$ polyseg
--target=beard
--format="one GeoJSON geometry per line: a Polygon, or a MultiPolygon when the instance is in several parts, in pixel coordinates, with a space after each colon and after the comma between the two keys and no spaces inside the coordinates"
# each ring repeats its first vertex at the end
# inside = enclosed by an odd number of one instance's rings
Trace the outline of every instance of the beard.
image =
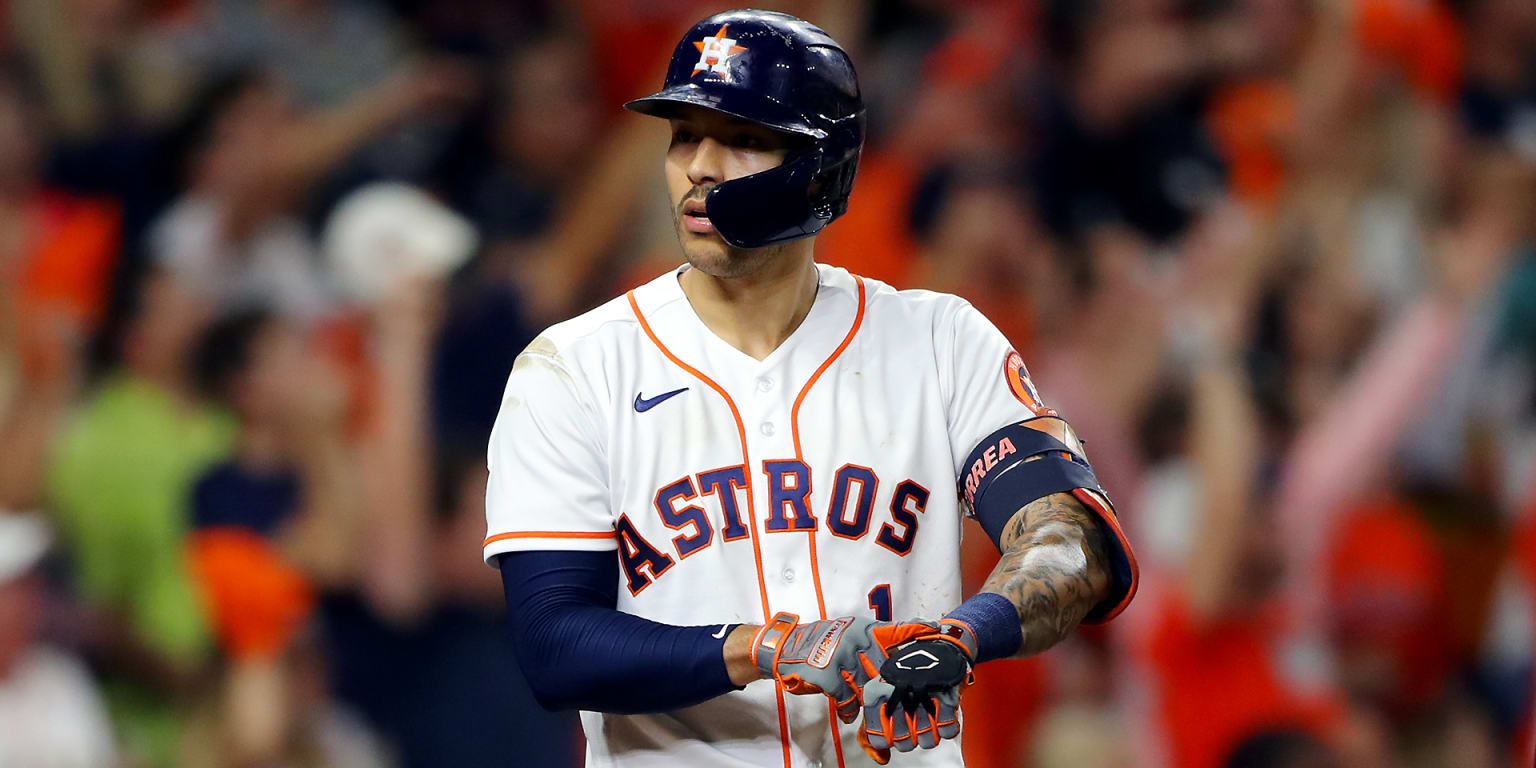
{"type": "Polygon", "coordinates": [[[675,230],[686,259],[691,267],[713,277],[723,279],[741,278],[754,274],[772,261],[786,249],[783,244],[758,248],[738,248],[727,243],[716,231],[697,233],[688,231],[684,222],[683,206],[690,201],[704,199],[711,186],[694,186],[674,207],[674,222],[675,230]]]}
{"type": "Polygon", "coordinates": [[[684,256],[691,267],[716,278],[726,279],[746,277],[758,272],[766,265],[773,262],[784,250],[784,246],[780,245],[751,249],[737,248],[726,243],[715,233],[703,235],[686,231],[679,221],[677,229],[684,256]]]}

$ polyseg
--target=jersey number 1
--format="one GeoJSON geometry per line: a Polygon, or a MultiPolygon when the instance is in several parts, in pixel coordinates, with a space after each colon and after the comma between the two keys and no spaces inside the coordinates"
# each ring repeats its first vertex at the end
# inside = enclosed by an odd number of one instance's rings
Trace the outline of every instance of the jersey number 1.
{"type": "Polygon", "coordinates": [[[892,609],[890,584],[881,584],[871,590],[868,597],[868,604],[873,611],[877,620],[882,621],[892,621],[892,609]]]}

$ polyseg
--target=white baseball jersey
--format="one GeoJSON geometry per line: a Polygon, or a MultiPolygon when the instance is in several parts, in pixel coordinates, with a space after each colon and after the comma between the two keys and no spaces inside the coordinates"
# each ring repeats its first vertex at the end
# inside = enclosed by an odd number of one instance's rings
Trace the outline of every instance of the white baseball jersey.
{"type": "MultiPolygon", "coordinates": [[[[695,314],[674,271],[542,334],[516,360],[490,442],[485,557],[518,550],[615,550],[620,562],[618,610],[670,625],[761,623],[781,610],[806,620],[849,615],[939,618],[961,602],[959,554],[963,510],[955,489],[962,462],[983,438],[1006,424],[1033,417],[1040,405],[1017,354],[999,331],[966,301],[950,295],[893,287],[819,264],[819,288],[802,324],[768,358],[756,360],[714,335],[695,314]]],[[[857,725],[841,725],[830,713],[828,696],[784,694],[773,681],[763,680],[691,708],[659,714],[625,715],[582,712],[589,766],[809,766],[874,766],[856,743],[857,725]]],[[[960,766],[958,739],[898,757],[902,766],[960,766]]]]}

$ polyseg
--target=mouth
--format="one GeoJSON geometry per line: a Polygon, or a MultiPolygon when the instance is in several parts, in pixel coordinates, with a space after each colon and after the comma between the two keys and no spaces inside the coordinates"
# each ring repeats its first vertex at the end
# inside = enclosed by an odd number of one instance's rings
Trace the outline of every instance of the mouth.
{"type": "Polygon", "coordinates": [[[704,200],[700,199],[686,201],[681,208],[681,218],[685,231],[696,234],[707,234],[714,233],[715,229],[707,214],[704,200]]]}

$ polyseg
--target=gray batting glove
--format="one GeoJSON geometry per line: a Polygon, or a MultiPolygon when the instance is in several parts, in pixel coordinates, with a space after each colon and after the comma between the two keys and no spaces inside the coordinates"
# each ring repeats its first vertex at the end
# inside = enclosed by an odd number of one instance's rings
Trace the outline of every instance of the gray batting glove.
{"type": "Polygon", "coordinates": [[[788,691],[795,694],[824,693],[833,699],[840,718],[847,724],[858,718],[862,705],[864,684],[877,675],[886,658],[886,649],[900,645],[916,637],[934,633],[939,625],[929,622],[896,624],[855,617],[844,617],[799,624],[797,615],[780,612],[754,636],[754,657],[760,674],[783,684],[788,691]]]}

